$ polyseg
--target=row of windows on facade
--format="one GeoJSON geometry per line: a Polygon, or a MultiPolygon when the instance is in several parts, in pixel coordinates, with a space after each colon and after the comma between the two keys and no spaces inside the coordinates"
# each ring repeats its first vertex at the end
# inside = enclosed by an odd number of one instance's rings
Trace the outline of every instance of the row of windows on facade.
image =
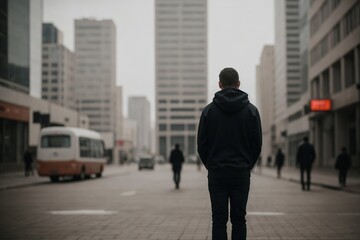
{"type": "Polygon", "coordinates": [[[321,26],[330,15],[337,7],[340,3],[340,0],[326,0],[322,5],[317,13],[311,18],[310,23],[310,35],[312,36],[318,31],[321,26]]]}
{"type": "MultiPolygon", "coordinates": [[[[355,54],[356,48],[352,50],[341,59],[336,62],[331,66],[320,74],[320,75],[313,79],[312,83],[312,98],[329,98],[331,94],[337,93],[343,89],[351,86],[355,84],[356,74],[356,68],[360,69],[360,59],[358,59],[359,66],[356,66],[355,54]],[[320,76],[322,79],[322,85],[320,85],[320,76]],[[330,90],[330,85],[332,85],[332,93],[330,90]],[[343,76],[345,78],[343,83],[343,76]],[[322,86],[322,89],[319,87],[322,86]]],[[[356,51],[360,52],[360,46],[359,44],[356,51]]]]}
{"type": "Polygon", "coordinates": [[[202,24],[204,27],[207,23],[206,20],[208,20],[204,17],[193,16],[191,17],[184,17],[182,16],[177,18],[172,16],[170,17],[166,17],[158,15],[156,17],[157,26],[156,24],[157,28],[161,28],[169,26],[176,27],[182,26],[178,23],[193,23],[202,24]]]}
{"type": "MultiPolygon", "coordinates": [[[[165,99],[161,99],[157,101],[159,102],[157,103],[176,103],[176,104],[181,102],[187,104],[189,104],[196,103],[196,100],[190,99],[186,99],[181,101],[176,99],[171,99],[169,100],[165,99]]],[[[206,103],[206,100],[202,99],[201,99],[197,101],[199,103],[206,103]]]]}
{"type": "Polygon", "coordinates": [[[59,100],[59,96],[57,95],[47,96],[49,95],[42,95],[42,99],[47,100],[49,99],[55,101],[59,100]]]}
{"type": "MultiPolygon", "coordinates": [[[[185,17],[186,16],[206,16],[206,11],[199,10],[193,9],[195,10],[188,8],[190,9],[184,9],[181,11],[181,15],[185,17]]],[[[175,15],[177,15],[180,13],[176,10],[170,9],[162,9],[160,10],[156,10],[156,16],[165,16],[167,15],[171,17],[175,15]]],[[[166,20],[164,21],[167,21],[167,18],[165,18],[166,20]]]]}
{"type": "Polygon", "coordinates": [[[360,26],[360,2],[358,1],[356,5],[348,11],[346,15],[340,20],[322,40],[311,50],[310,60],[310,64],[313,65],[323,58],[331,49],[338,45],[340,41],[341,41],[346,37],[358,27],[360,26]]]}
{"type": "MultiPolygon", "coordinates": [[[[185,75],[191,73],[206,73],[206,69],[204,68],[197,68],[193,69],[187,68],[164,68],[161,66],[160,65],[157,69],[157,73],[167,74],[172,73],[177,73],[181,72],[185,74],[185,75]]],[[[185,77],[181,78],[184,79],[184,78],[185,77]]],[[[191,77],[190,75],[189,77],[191,77]]]]}
{"type": "Polygon", "coordinates": [[[160,39],[156,41],[157,43],[165,45],[167,44],[172,45],[176,45],[177,47],[177,49],[179,49],[178,45],[179,46],[183,44],[185,45],[188,44],[194,45],[195,44],[204,45],[207,41],[203,39],[197,38],[199,39],[187,38],[174,38],[172,39],[166,38],[164,39],[160,39]]]}
{"type": "Polygon", "coordinates": [[[167,129],[169,129],[172,131],[186,131],[184,130],[192,131],[196,130],[196,125],[194,124],[186,124],[188,125],[182,124],[170,124],[170,129],[169,126],[166,124],[159,124],[159,131],[167,131],[167,129]]]}
{"type": "Polygon", "coordinates": [[[188,151],[184,153],[191,154],[196,154],[196,137],[194,136],[189,136],[185,139],[187,137],[183,136],[171,136],[167,137],[163,136],[159,136],[159,154],[165,157],[168,157],[170,153],[170,149],[167,148],[167,143],[169,143],[171,147],[175,146],[175,144],[179,144],[181,149],[185,151],[186,150],[188,151]],[[185,140],[188,140],[187,141],[187,148],[185,148],[185,140]]]}
{"type": "Polygon", "coordinates": [[[201,84],[181,84],[183,85],[177,84],[158,84],[157,87],[162,89],[173,88],[177,88],[181,87],[186,88],[192,88],[190,89],[197,88],[202,88],[206,87],[203,83],[201,84]]]}
{"type": "MultiPolygon", "coordinates": [[[[186,115],[182,115],[180,116],[169,116],[169,119],[174,120],[192,120],[197,118],[193,115],[192,115],[184,116],[186,115]]],[[[168,116],[164,115],[160,115],[159,114],[158,119],[164,120],[168,119],[168,116]]]]}
{"type": "Polygon", "coordinates": [[[172,56],[174,56],[177,57],[179,52],[183,53],[187,52],[192,53],[195,51],[199,52],[206,51],[206,49],[205,47],[200,45],[196,46],[188,45],[190,46],[185,46],[177,47],[179,46],[173,47],[172,47],[160,45],[161,46],[156,46],[156,50],[157,56],[161,57],[162,56],[166,56],[172,53],[176,54],[172,56]]]}
{"type": "Polygon", "coordinates": [[[207,90],[204,90],[204,92],[191,92],[187,91],[181,92],[176,91],[170,92],[160,92],[162,91],[157,92],[158,95],[165,96],[195,96],[204,95],[207,90]]]}
{"type": "Polygon", "coordinates": [[[200,67],[204,67],[207,65],[204,61],[200,61],[202,60],[206,57],[204,55],[202,56],[189,57],[182,56],[183,61],[177,60],[179,61],[164,61],[163,59],[156,61],[156,65],[157,64],[163,67],[168,66],[187,66],[200,67]],[[199,60],[195,59],[198,58],[199,58],[199,60]],[[186,59],[187,58],[189,59],[186,59]]]}
{"type": "MultiPolygon", "coordinates": [[[[169,108],[171,109],[163,108],[159,108],[158,111],[161,112],[165,112],[169,110],[171,111],[169,112],[195,112],[196,110],[196,108],[169,108]]],[[[200,108],[197,110],[201,112],[203,109],[204,108],[200,108]]]]}

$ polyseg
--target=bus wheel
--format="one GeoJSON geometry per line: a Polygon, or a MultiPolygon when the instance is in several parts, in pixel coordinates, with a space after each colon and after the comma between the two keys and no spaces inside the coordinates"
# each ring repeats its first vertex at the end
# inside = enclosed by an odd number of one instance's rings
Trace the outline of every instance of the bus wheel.
{"type": "Polygon", "coordinates": [[[97,178],[101,178],[102,176],[102,171],[98,172],[100,173],[96,173],[96,176],[97,178]]]}
{"type": "Polygon", "coordinates": [[[53,182],[58,182],[59,180],[59,176],[50,176],[50,181],[53,182]]]}

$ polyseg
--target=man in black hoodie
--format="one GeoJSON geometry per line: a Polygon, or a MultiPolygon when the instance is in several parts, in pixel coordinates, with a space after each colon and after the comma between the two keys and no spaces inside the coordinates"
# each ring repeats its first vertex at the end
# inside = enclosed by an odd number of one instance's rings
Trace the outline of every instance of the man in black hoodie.
{"type": "Polygon", "coordinates": [[[226,224],[228,220],[228,203],[230,199],[230,214],[232,226],[232,239],[246,239],[246,208],[248,197],[250,181],[250,172],[259,156],[261,151],[262,137],[260,117],[257,108],[249,102],[248,95],[239,89],[240,85],[239,77],[237,71],[232,68],[225,68],[220,72],[219,79],[219,87],[222,90],[216,93],[212,103],[206,106],[203,111],[200,119],[197,142],[198,146],[198,152],[201,159],[208,171],[208,186],[210,195],[212,210],[212,240],[227,240],[226,224]]]}

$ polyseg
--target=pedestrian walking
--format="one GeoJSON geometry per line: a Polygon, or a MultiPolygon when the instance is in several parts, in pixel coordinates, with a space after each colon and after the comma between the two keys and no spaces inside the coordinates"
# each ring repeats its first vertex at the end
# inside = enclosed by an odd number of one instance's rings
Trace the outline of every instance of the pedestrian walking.
{"type": "Polygon", "coordinates": [[[220,72],[219,79],[219,86],[221,90],[216,93],[212,102],[203,109],[200,120],[197,139],[198,148],[198,152],[202,161],[208,172],[208,187],[210,196],[212,212],[212,240],[222,240],[227,239],[228,205],[230,200],[230,214],[232,226],[232,239],[246,239],[246,211],[250,182],[250,171],[254,166],[261,152],[262,136],[260,117],[257,108],[249,102],[248,94],[239,89],[240,85],[239,77],[237,71],[232,68],[225,68],[220,72]]]}
{"type": "Polygon", "coordinates": [[[342,153],[337,156],[335,167],[339,172],[339,182],[340,186],[345,187],[346,185],[346,183],[347,173],[351,166],[351,159],[348,153],[347,154],[347,150],[344,146],[342,149],[342,153]]]}
{"type": "Polygon", "coordinates": [[[32,167],[33,159],[32,154],[29,148],[25,151],[23,159],[25,167],[25,176],[29,176],[31,172],[31,175],[34,175],[32,167]]]}
{"type": "Polygon", "coordinates": [[[271,167],[272,162],[272,158],[270,154],[267,158],[267,167],[271,167]]]}
{"type": "Polygon", "coordinates": [[[296,161],[296,165],[300,167],[300,175],[302,190],[310,190],[311,180],[311,171],[314,160],[315,162],[316,155],[315,150],[313,145],[309,143],[308,138],[309,137],[304,137],[303,139],[303,143],[298,147],[296,161]],[[304,180],[304,173],[306,173],[306,183],[304,180]]]}
{"type": "Polygon", "coordinates": [[[179,145],[180,144],[175,144],[175,149],[172,150],[170,156],[170,162],[172,165],[173,175],[173,179],[175,184],[175,188],[178,189],[179,189],[181,174],[182,165],[184,161],[184,157],[179,145]]]}
{"type": "Polygon", "coordinates": [[[275,164],[277,168],[277,177],[280,178],[281,178],[281,170],[283,166],[285,159],[285,157],[283,153],[281,148],[279,148],[277,152],[275,160],[275,164]]]}

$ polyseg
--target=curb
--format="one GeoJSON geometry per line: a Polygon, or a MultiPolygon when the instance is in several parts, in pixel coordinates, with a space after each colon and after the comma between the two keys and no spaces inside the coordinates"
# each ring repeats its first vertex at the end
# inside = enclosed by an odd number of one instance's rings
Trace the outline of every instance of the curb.
{"type": "MultiPolygon", "coordinates": [[[[311,182],[311,185],[319,186],[320,187],[337,191],[341,191],[354,194],[360,194],[360,191],[348,189],[346,188],[342,188],[338,186],[331,185],[323,183],[315,182],[311,182]]],[[[268,177],[281,180],[284,180],[300,184],[300,180],[292,178],[293,177],[286,177],[278,178],[274,176],[267,174],[254,172],[253,174],[257,175],[262,176],[268,177]]]]}

